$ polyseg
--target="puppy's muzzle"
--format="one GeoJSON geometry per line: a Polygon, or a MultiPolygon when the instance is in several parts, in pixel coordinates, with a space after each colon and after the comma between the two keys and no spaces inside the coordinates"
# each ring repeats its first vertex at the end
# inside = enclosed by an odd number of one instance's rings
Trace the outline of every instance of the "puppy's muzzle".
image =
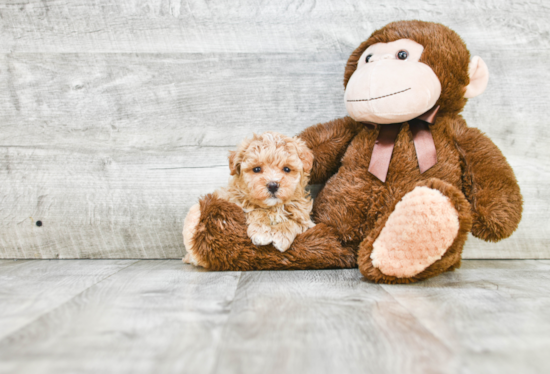
{"type": "Polygon", "coordinates": [[[275,182],[269,182],[267,185],[267,189],[268,189],[270,193],[274,195],[278,190],[279,188],[279,183],[275,182]]]}

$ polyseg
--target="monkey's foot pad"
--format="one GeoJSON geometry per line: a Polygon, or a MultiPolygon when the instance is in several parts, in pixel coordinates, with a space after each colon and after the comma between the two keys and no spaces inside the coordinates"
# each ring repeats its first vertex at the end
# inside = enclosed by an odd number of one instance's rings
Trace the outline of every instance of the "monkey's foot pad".
{"type": "Polygon", "coordinates": [[[454,241],[459,229],[458,215],[450,200],[439,191],[423,186],[416,188],[404,196],[388,219],[384,228],[374,243],[371,257],[374,267],[378,268],[383,274],[399,277],[413,277],[441,258],[454,241]]]}

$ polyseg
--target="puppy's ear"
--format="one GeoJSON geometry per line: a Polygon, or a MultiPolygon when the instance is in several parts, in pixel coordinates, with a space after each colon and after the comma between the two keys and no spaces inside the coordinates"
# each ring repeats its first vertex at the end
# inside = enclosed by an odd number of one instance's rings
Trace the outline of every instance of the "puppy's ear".
{"type": "Polygon", "coordinates": [[[229,151],[229,159],[230,175],[236,175],[240,174],[241,170],[241,164],[245,156],[246,151],[252,142],[252,139],[246,139],[238,146],[236,151],[229,151]]]}
{"type": "Polygon", "coordinates": [[[231,151],[230,150],[228,160],[229,158],[230,175],[233,175],[240,174],[240,169],[241,161],[239,157],[238,156],[238,151],[231,151]]]}
{"type": "Polygon", "coordinates": [[[303,168],[305,173],[310,173],[313,165],[313,161],[314,157],[312,152],[311,151],[307,146],[305,142],[298,138],[293,138],[296,140],[296,144],[298,155],[303,164],[303,168]]]}

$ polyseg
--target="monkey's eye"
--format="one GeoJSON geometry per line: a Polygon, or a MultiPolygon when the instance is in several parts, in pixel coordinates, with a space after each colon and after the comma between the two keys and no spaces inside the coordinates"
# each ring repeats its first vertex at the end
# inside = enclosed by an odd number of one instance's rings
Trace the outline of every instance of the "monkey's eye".
{"type": "Polygon", "coordinates": [[[261,171],[261,167],[255,167],[254,169],[253,167],[253,172],[256,173],[262,172],[261,171]]]}
{"type": "Polygon", "coordinates": [[[288,173],[292,170],[290,168],[286,167],[284,167],[283,170],[284,172],[288,173]]]}
{"type": "Polygon", "coordinates": [[[408,53],[406,50],[402,50],[397,53],[397,58],[401,60],[405,60],[407,59],[409,54],[408,53]]]}
{"type": "Polygon", "coordinates": [[[365,59],[366,63],[368,63],[370,59],[371,59],[373,55],[371,54],[370,54],[366,56],[366,61],[365,59]]]}

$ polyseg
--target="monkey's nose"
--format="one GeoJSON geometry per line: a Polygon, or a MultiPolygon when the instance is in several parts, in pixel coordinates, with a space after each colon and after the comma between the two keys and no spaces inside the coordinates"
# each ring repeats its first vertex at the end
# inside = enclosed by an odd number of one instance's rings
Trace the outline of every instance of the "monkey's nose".
{"type": "Polygon", "coordinates": [[[382,60],[394,59],[395,57],[394,55],[390,54],[386,54],[382,55],[375,55],[370,58],[369,62],[374,62],[382,60]]]}
{"type": "Polygon", "coordinates": [[[279,187],[279,183],[275,182],[269,182],[267,185],[268,190],[273,194],[275,194],[277,191],[279,187]]]}

